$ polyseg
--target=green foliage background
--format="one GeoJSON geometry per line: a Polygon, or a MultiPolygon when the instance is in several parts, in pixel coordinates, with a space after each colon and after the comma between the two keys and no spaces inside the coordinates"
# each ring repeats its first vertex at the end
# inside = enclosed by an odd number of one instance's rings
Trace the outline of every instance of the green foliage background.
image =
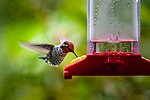
{"type": "MultiPolygon", "coordinates": [[[[0,47],[1,45],[0,54],[0,100],[133,100],[150,100],[150,79],[148,76],[130,77],[75,77],[71,80],[63,80],[63,68],[68,64],[75,58],[73,54],[68,54],[67,56],[59,68],[50,67],[42,61],[36,58],[41,55],[23,48],[19,45],[19,41],[22,40],[38,43],[48,43],[59,44],[59,38],[60,34],[75,43],[75,49],[76,53],[80,56],[86,54],[86,49],[87,43],[86,39],[87,29],[87,15],[86,6],[87,0],[0,0],[0,47]]],[[[150,27],[150,0],[141,0],[141,54],[146,58],[150,59],[150,33],[149,35],[150,27]]]]}

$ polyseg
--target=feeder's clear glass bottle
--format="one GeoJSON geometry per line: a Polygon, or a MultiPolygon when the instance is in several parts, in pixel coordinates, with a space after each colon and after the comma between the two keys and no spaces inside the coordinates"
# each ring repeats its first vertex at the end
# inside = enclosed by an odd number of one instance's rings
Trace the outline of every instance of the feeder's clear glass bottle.
{"type": "Polygon", "coordinates": [[[140,34],[140,0],[88,0],[88,54],[91,54],[105,52],[111,51],[112,52],[130,52],[134,54],[140,54],[140,48],[139,44],[140,34]]]}

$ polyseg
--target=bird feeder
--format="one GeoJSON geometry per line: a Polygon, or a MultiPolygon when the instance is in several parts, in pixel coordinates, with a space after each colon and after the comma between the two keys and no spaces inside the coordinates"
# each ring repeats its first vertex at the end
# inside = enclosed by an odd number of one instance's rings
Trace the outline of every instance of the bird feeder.
{"type": "Polygon", "coordinates": [[[87,34],[88,51],[87,56],[82,59],[65,67],[64,72],[64,78],[67,79],[71,79],[73,75],[74,76],[125,76],[146,75],[150,75],[150,60],[143,58],[140,53],[140,0],[88,0],[88,36],[87,34]]]}

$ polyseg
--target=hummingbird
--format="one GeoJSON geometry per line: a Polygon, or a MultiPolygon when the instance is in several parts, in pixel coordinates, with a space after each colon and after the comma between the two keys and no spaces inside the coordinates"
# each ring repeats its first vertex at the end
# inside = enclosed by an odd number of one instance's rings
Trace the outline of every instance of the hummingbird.
{"type": "Polygon", "coordinates": [[[77,57],[78,57],[76,53],[74,51],[74,44],[71,42],[67,40],[68,41],[65,41],[62,43],[58,45],[46,44],[35,44],[22,42],[21,45],[25,47],[33,50],[40,53],[45,55],[46,56],[38,57],[38,58],[43,60],[50,65],[54,67],[58,67],[58,66],[64,59],[66,55],[70,52],[71,52],[77,57]]]}

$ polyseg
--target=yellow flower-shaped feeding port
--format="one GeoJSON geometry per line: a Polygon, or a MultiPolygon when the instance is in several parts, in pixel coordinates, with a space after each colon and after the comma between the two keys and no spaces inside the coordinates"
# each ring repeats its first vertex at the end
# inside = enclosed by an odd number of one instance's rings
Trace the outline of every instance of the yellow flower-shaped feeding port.
{"type": "Polygon", "coordinates": [[[75,63],[86,58],[86,55],[84,55],[82,56],[72,60],[71,63],[75,63]]]}

